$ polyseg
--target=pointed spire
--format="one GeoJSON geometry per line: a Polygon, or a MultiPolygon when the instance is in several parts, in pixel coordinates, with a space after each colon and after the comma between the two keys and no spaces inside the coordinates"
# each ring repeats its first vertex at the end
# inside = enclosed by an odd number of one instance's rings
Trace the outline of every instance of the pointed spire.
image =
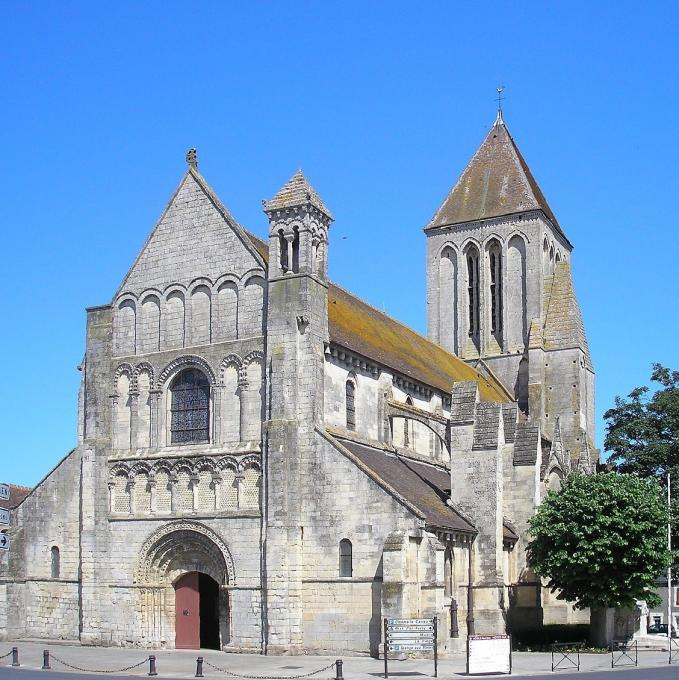
{"type": "Polygon", "coordinates": [[[555,461],[566,475],[570,470],[570,464],[565,455],[562,437],[561,433],[560,418],[557,417],[554,429],[552,444],[550,452],[550,462],[555,461]]]}
{"type": "Polygon", "coordinates": [[[579,455],[576,466],[577,471],[584,474],[591,474],[594,470],[594,468],[591,456],[590,449],[586,434],[582,429],[580,434],[581,438],[581,446],[579,455]]]}
{"type": "Polygon", "coordinates": [[[563,234],[556,218],[508,130],[503,118],[500,100],[496,119],[486,136],[460,177],[428,225],[427,229],[521,213],[530,210],[541,210],[559,232],[563,234]]]}
{"type": "Polygon", "coordinates": [[[323,213],[331,220],[333,219],[332,215],[304,175],[300,168],[291,178],[276,194],[271,200],[264,200],[263,204],[265,212],[307,205],[312,205],[323,213]]]}
{"type": "Polygon", "coordinates": [[[592,371],[592,362],[581,313],[574,289],[569,261],[564,260],[555,264],[554,274],[545,281],[544,302],[545,312],[543,330],[544,347],[549,350],[579,347],[583,352],[586,366],[592,371]]]}

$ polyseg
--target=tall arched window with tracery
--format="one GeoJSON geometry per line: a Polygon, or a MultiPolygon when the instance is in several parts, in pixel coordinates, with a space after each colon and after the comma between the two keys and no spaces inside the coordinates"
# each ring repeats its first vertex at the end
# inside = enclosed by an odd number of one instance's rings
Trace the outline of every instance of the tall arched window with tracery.
{"type": "Polygon", "coordinates": [[[351,380],[347,380],[345,386],[345,398],[346,402],[345,406],[346,416],[346,425],[347,429],[352,431],[356,429],[355,393],[355,383],[351,380]]]}
{"type": "Polygon", "coordinates": [[[499,341],[503,328],[503,298],[502,275],[502,257],[501,246],[497,241],[493,241],[488,250],[490,275],[489,279],[491,308],[491,331],[499,341]]]}
{"type": "Polygon", "coordinates": [[[175,377],[170,386],[170,440],[172,444],[199,443],[209,442],[209,421],[210,387],[208,379],[203,372],[195,368],[188,368],[183,370],[175,377]]]}
{"type": "Polygon", "coordinates": [[[479,323],[480,299],[479,292],[479,252],[474,246],[468,248],[466,255],[467,267],[468,310],[468,334],[473,340],[478,341],[479,331],[480,326],[479,323]]]}

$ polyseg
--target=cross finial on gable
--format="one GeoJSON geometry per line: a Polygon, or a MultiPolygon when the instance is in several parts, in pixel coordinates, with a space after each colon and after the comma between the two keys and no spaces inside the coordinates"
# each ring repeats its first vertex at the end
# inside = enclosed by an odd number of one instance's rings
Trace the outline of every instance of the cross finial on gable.
{"type": "Polygon", "coordinates": [[[197,169],[197,152],[195,148],[188,149],[186,156],[186,161],[191,168],[197,169]]]}

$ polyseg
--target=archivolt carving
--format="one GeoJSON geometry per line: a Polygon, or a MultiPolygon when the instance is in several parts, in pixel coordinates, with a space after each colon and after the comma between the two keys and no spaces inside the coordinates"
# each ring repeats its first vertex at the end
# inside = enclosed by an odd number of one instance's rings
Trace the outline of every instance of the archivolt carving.
{"type": "Polygon", "coordinates": [[[137,364],[134,370],[133,375],[133,381],[136,383],[140,374],[144,371],[149,372],[150,384],[150,388],[153,389],[155,381],[155,372],[153,367],[150,363],[146,362],[142,362],[137,364]]]}
{"type": "Polygon", "coordinates": [[[261,461],[259,456],[254,455],[245,456],[240,462],[239,470],[243,471],[248,468],[253,468],[261,471],[261,461]]]}
{"type": "Polygon", "coordinates": [[[261,470],[261,461],[259,455],[253,454],[245,456],[239,460],[231,455],[218,458],[203,457],[194,459],[182,458],[170,460],[166,459],[156,462],[144,461],[116,462],[111,468],[109,473],[111,477],[121,473],[130,476],[141,473],[156,475],[161,472],[165,472],[171,475],[183,470],[192,475],[206,469],[215,472],[219,470],[230,469],[234,471],[241,471],[248,467],[254,467],[261,470]]]}
{"type": "Polygon", "coordinates": [[[262,351],[255,350],[248,353],[244,358],[242,363],[245,368],[251,363],[256,360],[264,361],[264,355],[262,351]]]}
{"type": "Polygon", "coordinates": [[[181,539],[193,535],[193,542],[200,546],[207,557],[214,562],[216,557],[222,558],[217,561],[224,563],[213,565],[218,569],[222,566],[225,572],[224,579],[227,583],[235,585],[235,571],[232,556],[226,544],[216,532],[200,523],[186,520],[176,520],[165,525],[149,536],[142,546],[134,580],[135,583],[147,583],[161,579],[166,574],[158,573],[161,569],[169,566],[168,561],[165,557],[173,548],[178,551],[186,548],[185,541],[181,539]],[[176,533],[176,543],[173,547],[165,538],[170,538],[176,533]],[[214,555],[216,547],[219,555],[214,555]]]}
{"type": "Polygon", "coordinates": [[[128,363],[121,363],[116,369],[114,373],[114,389],[118,388],[117,387],[117,382],[119,378],[123,375],[127,375],[131,383],[133,378],[134,372],[133,367],[128,363]]]}
{"type": "Polygon", "coordinates": [[[235,366],[237,370],[240,374],[240,370],[243,364],[243,360],[236,354],[228,354],[222,361],[220,365],[220,381],[222,385],[224,382],[224,376],[226,369],[230,366],[235,366]]]}
{"type": "Polygon", "coordinates": [[[161,372],[158,379],[158,386],[161,387],[174,372],[183,367],[193,365],[201,368],[206,374],[212,385],[216,385],[216,379],[213,370],[203,358],[193,355],[186,355],[175,359],[166,366],[161,372]]]}

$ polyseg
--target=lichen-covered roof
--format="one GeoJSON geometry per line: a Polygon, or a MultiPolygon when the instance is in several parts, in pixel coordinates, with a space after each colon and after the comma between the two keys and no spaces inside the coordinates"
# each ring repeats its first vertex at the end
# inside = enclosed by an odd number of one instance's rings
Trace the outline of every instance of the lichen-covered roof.
{"type": "Polygon", "coordinates": [[[563,234],[555,216],[503,121],[500,117],[493,126],[427,227],[432,228],[509,215],[537,209],[543,212],[559,232],[563,234]]]}
{"type": "Polygon", "coordinates": [[[300,169],[293,176],[276,194],[272,199],[264,202],[264,210],[270,211],[311,204],[332,219],[332,215],[304,175],[300,169]]]}
{"type": "Polygon", "coordinates": [[[9,484],[10,492],[10,497],[8,501],[4,501],[0,504],[6,508],[11,510],[17,507],[28,495],[32,491],[31,487],[19,486],[20,485],[9,484]]]}
{"type": "Polygon", "coordinates": [[[581,313],[574,290],[570,266],[568,262],[563,261],[556,263],[553,275],[545,278],[544,297],[544,303],[545,313],[542,334],[544,348],[548,350],[578,347],[583,351],[587,368],[593,370],[592,362],[581,313]]]}
{"type": "MultiPolygon", "coordinates": [[[[475,381],[478,385],[481,399],[485,401],[507,402],[508,398],[500,385],[481,375],[473,368],[458,358],[401,323],[381,312],[342,288],[331,283],[328,292],[328,311],[330,340],[367,358],[394,369],[406,376],[449,394],[455,382],[464,381],[475,381]]],[[[249,234],[253,244],[264,259],[268,260],[268,246],[254,235],[249,234]]]]}

